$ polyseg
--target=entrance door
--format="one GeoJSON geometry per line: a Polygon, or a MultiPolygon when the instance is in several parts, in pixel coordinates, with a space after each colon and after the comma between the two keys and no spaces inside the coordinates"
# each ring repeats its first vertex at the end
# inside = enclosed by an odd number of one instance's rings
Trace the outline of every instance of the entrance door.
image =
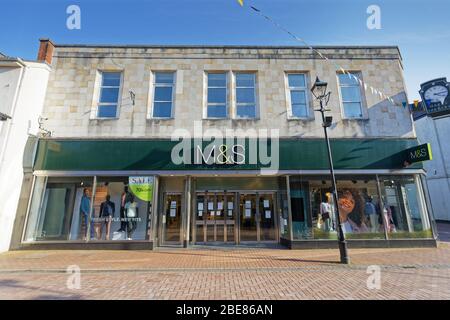
{"type": "Polygon", "coordinates": [[[235,231],[235,195],[231,193],[219,192],[213,193],[198,193],[196,198],[195,223],[195,243],[236,242],[235,231]]]}
{"type": "Polygon", "coordinates": [[[181,228],[182,224],[181,219],[181,206],[182,194],[177,194],[165,193],[164,196],[164,210],[162,216],[162,240],[163,244],[174,243],[181,244],[181,228]]]}
{"type": "Polygon", "coordinates": [[[256,194],[241,194],[239,203],[240,221],[240,241],[258,241],[258,227],[259,223],[258,214],[257,199],[256,194]]]}
{"type": "Polygon", "coordinates": [[[277,228],[277,219],[276,206],[274,202],[275,197],[275,193],[265,193],[245,194],[241,193],[240,196],[239,207],[240,211],[240,242],[252,242],[277,241],[278,237],[277,228]]]}
{"type": "Polygon", "coordinates": [[[269,193],[267,194],[259,194],[258,200],[259,204],[260,230],[260,241],[277,241],[277,222],[274,201],[274,193],[269,193]]]}

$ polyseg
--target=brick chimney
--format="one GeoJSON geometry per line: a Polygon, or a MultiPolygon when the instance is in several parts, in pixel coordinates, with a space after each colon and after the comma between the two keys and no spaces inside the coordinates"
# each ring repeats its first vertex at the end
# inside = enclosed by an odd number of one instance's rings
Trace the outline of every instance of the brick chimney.
{"type": "Polygon", "coordinates": [[[50,39],[46,38],[38,40],[40,41],[40,45],[38,53],[37,60],[42,62],[44,61],[49,64],[51,64],[54,47],[54,45],[50,39]]]}

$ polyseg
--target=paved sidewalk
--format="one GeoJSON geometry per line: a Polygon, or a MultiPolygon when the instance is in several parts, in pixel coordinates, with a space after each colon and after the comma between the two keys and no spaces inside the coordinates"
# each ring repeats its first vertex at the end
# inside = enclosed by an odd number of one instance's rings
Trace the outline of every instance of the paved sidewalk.
{"type": "Polygon", "coordinates": [[[441,243],[438,249],[350,249],[352,265],[346,266],[338,264],[338,250],[235,249],[224,248],[164,249],[153,251],[32,251],[10,252],[0,255],[0,299],[212,299],[450,299],[450,244],[441,243]],[[381,289],[371,289],[367,288],[367,266],[378,265],[381,271],[381,289]],[[75,278],[66,272],[69,266],[78,266],[81,271],[79,290],[66,284],[75,278]]]}

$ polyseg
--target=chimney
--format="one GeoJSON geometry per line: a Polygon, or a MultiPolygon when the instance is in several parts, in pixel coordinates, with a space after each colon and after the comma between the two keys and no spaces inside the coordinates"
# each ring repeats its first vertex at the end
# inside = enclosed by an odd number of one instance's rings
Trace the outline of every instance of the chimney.
{"type": "Polygon", "coordinates": [[[41,62],[45,61],[46,63],[51,64],[54,47],[54,45],[50,39],[46,38],[42,39],[39,39],[40,43],[37,60],[41,62]]]}

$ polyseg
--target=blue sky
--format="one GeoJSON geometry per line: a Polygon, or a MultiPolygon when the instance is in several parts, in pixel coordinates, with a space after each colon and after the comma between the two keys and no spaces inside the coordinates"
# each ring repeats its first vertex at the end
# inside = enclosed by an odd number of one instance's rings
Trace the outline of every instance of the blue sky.
{"type": "MultiPolygon", "coordinates": [[[[0,52],[12,56],[17,56],[27,59],[36,59],[39,38],[48,37],[58,43],[119,44],[225,44],[268,45],[302,45],[247,8],[241,8],[235,0],[88,0],[77,1],[55,0],[0,0],[0,52]],[[70,30],[66,28],[66,9],[71,3],[81,7],[81,30],[70,30]]],[[[254,5],[292,32],[314,45],[399,45],[404,59],[405,75],[410,100],[417,98],[420,83],[442,76],[450,78],[450,1],[446,0],[275,0],[244,0],[245,4],[254,5]],[[367,17],[366,8],[373,3],[381,7],[381,30],[369,30],[366,25],[367,17]]]]}

